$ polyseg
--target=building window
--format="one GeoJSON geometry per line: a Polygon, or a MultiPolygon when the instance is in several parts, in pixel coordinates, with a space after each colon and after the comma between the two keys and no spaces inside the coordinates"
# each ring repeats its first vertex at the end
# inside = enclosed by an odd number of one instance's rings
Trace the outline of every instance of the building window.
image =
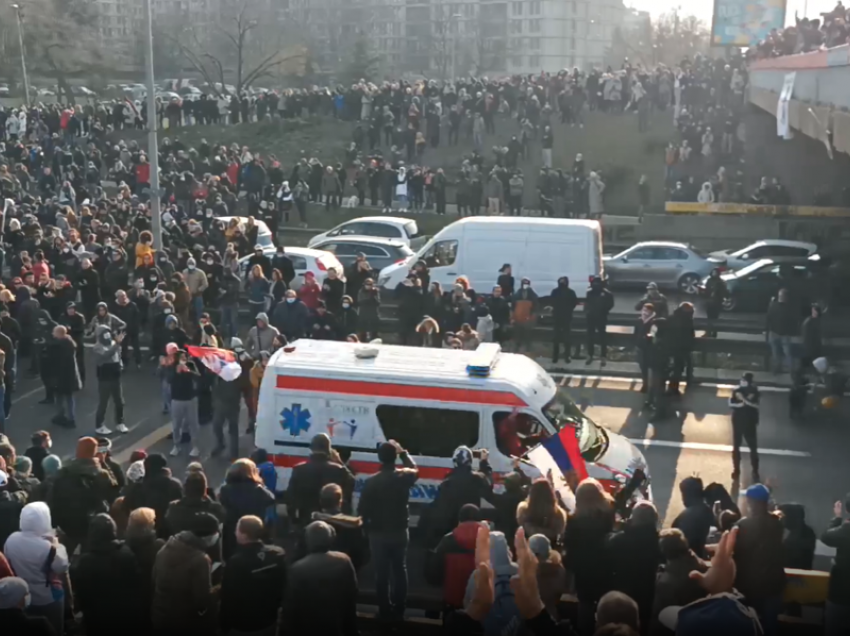
{"type": "Polygon", "coordinates": [[[528,48],[531,50],[539,50],[540,48],[540,39],[536,38],[529,38],[528,41],[528,48]]]}
{"type": "Polygon", "coordinates": [[[534,70],[540,70],[540,55],[529,55],[529,66],[534,70]]]}
{"type": "Polygon", "coordinates": [[[539,33],[541,29],[541,19],[534,19],[529,21],[529,33],[539,33]]]}
{"type": "Polygon", "coordinates": [[[479,413],[472,411],[412,406],[381,405],[376,408],[376,415],[386,440],[394,439],[413,455],[449,458],[458,446],[464,445],[472,449],[477,445],[479,437],[479,413]]]}
{"type": "Polygon", "coordinates": [[[523,58],[524,57],[520,55],[516,55],[511,57],[511,64],[514,68],[518,68],[522,67],[523,58]]]}
{"type": "Polygon", "coordinates": [[[523,20],[515,20],[510,22],[510,34],[521,34],[523,30],[522,27],[523,20]]]}
{"type": "Polygon", "coordinates": [[[516,16],[520,16],[523,14],[522,7],[522,2],[515,1],[511,3],[511,11],[512,15],[516,16]]]}
{"type": "Polygon", "coordinates": [[[533,0],[529,5],[529,15],[539,15],[541,12],[541,4],[540,0],[533,0]]]}

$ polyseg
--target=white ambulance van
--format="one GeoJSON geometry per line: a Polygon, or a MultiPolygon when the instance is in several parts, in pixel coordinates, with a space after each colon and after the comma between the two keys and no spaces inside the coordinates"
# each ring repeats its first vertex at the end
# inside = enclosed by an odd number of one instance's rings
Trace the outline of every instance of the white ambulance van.
{"type": "Polygon", "coordinates": [[[643,454],[623,436],[603,429],[586,416],[540,365],[523,355],[500,352],[498,344],[483,344],[475,351],[353,343],[301,339],[275,353],[269,362],[260,389],[255,443],[268,452],[278,470],[278,488],[285,491],[293,467],[307,459],[311,437],[325,432],[355,474],[358,492],[367,478],[378,471],[377,446],[393,438],[410,452],[420,471],[420,479],[410,492],[411,504],[433,501],[438,486],[452,468],[452,453],[459,445],[488,450],[497,485],[512,469],[511,454],[518,456],[565,426],[578,427],[581,450],[590,475],[615,492],[640,468],[650,477],[643,454]]]}

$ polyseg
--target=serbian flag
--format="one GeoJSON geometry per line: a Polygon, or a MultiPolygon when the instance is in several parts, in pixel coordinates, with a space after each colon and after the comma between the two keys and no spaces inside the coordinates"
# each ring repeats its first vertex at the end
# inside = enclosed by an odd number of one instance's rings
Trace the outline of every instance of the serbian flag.
{"type": "Polygon", "coordinates": [[[578,430],[571,426],[564,426],[558,434],[550,437],[543,441],[540,446],[547,452],[558,467],[563,472],[574,471],[579,481],[586,479],[588,474],[584,459],[582,457],[577,436],[578,430]]]}
{"type": "Polygon", "coordinates": [[[204,365],[208,369],[217,375],[225,381],[229,382],[235,380],[241,375],[242,369],[233,351],[210,347],[190,346],[186,346],[187,353],[192,356],[200,360],[204,365]]]}

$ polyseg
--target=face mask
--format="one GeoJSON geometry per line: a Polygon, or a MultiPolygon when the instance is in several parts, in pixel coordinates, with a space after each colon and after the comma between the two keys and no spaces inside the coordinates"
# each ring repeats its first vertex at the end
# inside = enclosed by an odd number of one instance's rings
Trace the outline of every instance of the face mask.
{"type": "Polygon", "coordinates": [[[739,386],[743,388],[747,387],[749,386],[749,382],[747,380],[743,379],[741,379],[739,383],[739,386]]]}
{"type": "Polygon", "coordinates": [[[207,265],[212,266],[214,262],[213,260],[207,260],[205,261],[207,265]]]}
{"type": "Polygon", "coordinates": [[[350,308],[350,304],[348,303],[343,303],[342,306],[345,310],[346,309],[350,308]]]}
{"type": "Polygon", "coordinates": [[[525,289],[527,289],[531,286],[528,284],[522,284],[522,288],[525,289]]]}
{"type": "Polygon", "coordinates": [[[172,313],[171,309],[166,309],[162,312],[166,315],[170,315],[172,313]]]}
{"type": "Polygon", "coordinates": [[[194,270],[196,267],[196,265],[192,264],[188,264],[187,267],[190,270],[194,270]]]}
{"type": "Polygon", "coordinates": [[[287,299],[286,297],[286,302],[291,304],[295,302],[296,298],[288,297],[287,299]]]}
{"type": "Polygon", "coordinates": [[[69,247],[65,247],[64,249],[63,247],[63,252],[67,254],[68,253],[71,251],[69,247]]]}

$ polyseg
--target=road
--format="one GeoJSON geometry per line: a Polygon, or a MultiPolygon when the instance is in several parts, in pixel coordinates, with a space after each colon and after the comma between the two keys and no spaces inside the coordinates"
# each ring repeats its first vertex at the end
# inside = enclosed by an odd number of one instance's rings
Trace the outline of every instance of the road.
{"type": "MultiPolygon", "coordinates": [[[[675,417],[656,423],[642,410],[643,396],[638,391],[639,381],[623,378],[555,376],[562,386],[594,421],[633,440],[643,449],[651,471],[653,495],[662,519],[668,525],[682,508],[677,485],[682,478],[698,473],[706,483],[719,482],[731,489],[731,428],[728,415],[727,400],[731,387],[706,384],[689,389],[677,406],[675,417]]],[[[778,501],[805,503],[809,523],[819,534],[831,518],[832,503],[844,497],[850,483],[850,466],[846,461],[846,450],[850,445],[850,429],[840,423],[848,414],[836,415],[831,421],[815,418],[805,423],[794,423],[787,415],[787,392],[782,389],[764,389],[759,430],[763,479],[771,481],[778,501]]],[[[150,367],[126,372],[124,382],[128,435],[113,435],[113,454],[125,464],[134,448],[145,448],[150,452],[168,453],[172,444],[165,438],[170,429],[168,417],[161,414],[158,381],[150,367]]],[[[78,428],[70,431],[51,426],[52,407],[37,404],[44,394],[36,379],[24,378],[16,394],[11,418],[7,422],[7,432],[20,452],[27,447],[32,432],[44,427],[52,432],[55,453],[66,459],[73,456],[77,437],[92,433],[97,391],[92,382],[77,398],[78,428]]],[[[228,461],[208,456],[213,444],[212,430],[202,429],[202,459],[214,483],[220,483],[228,461]]],[[[176,476],[182,476],[188,456],[168,460],[176,476]]],[[[245,455],[252,449],[252,440],[243,434],[240,448],[245,455]]],[[[748,454],[744,454],[744,488],[748,484],[748,454]]],[[[111,408],[106,423],[113,424],[111,408]]],[[[243,410],[243,429],[247,416],[243,410]]]]}

